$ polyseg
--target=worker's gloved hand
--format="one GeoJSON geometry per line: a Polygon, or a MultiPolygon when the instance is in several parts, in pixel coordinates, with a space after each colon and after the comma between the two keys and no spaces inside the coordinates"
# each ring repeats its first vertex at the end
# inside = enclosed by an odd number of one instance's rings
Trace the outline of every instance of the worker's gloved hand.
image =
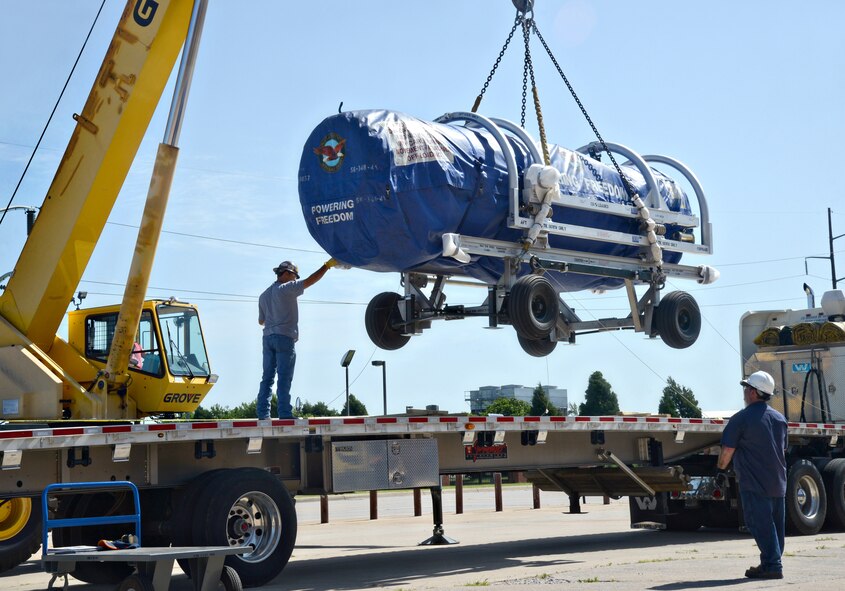
{"type": "Polygon", "coordinates": [[[324,263],[324,266],[330,269],[336,266],[337,266],[338,262],[335,258],[330,258],[329,260],[324,263]]]}
{"type": "Polygon", "coordinates": [[[724,471],[720,471],[716,475],[714,481],[716,485],[720,488],[725,489],[723,488],[728,488],[729,484],[729,479],[728,474],[724,471]]]}

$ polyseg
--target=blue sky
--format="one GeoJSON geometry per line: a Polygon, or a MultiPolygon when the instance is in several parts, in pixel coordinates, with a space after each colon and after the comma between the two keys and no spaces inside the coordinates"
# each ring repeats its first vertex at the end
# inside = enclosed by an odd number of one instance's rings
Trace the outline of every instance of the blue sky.
{"type": "MultiPolygon", "coordinates": [[[[549,383],[568,390],[571,401],[581,402],[590,372],[603,371],[626,411],[655,411],[667,376],[690,388],[705,409],[732,409],[741,405],[738,321],[744,311],[804,307],[803,281],[820,293],[831,286],[829,262],[812,259],[804,275],[804,257],[827,255],[827,208],[832,207],[834,234],[845,234],[845,209],[835,149],[845,132],[845,38],[841,33],[845,4],[831,0],[722,2],[537,0],[534,18],[604,138],[643,153],[665,154],[683,161],[696,173],[708,197],[716,251],[711,257],[685,257],[684,263],[715,265],[723,276],[711,287],[679,281],[669,287],[691,292],[705,316],[700,340],[691,348],[678,351],[629,331],[586,336],[540,360],[522,353],[512,327],[489,332],[481,319],[439,323],[398,351],[377,351],[364,332],[364,310],[372,295],[399,290],[397,275],[334,270],[303,295],[294,397],[341,407],[345,384],[340,358],[348,348],[358,351],[350,367],[351,390],[374,412],[381,412],[381,372],[370,360],[386,360],[390,412],[433,404],[452,411],[468,410],[464,394],[480,385],[549,383]]],[[[285,258],[295,260],[306,274],[327,258],[308,234],[299,209],[296,180],[300,154],[311,130],[343,101],[344,109],[390,108],[430,121],[445,112],[470,109],[513,23],[514,9],[509,0],[327,1],[316,3],[211,1],[180,144],[180,160],[148,296],[177,296],[199,304],[213,371],[221,375],[207,402],[231,406],[254,399],[260,375],[261,333],[257,324],[256,297],[274,279],[271,269],[285,258]]],[[[0,199],[5,207],[99,7],[99,1],[9,2],[0,21],[0,199]]],[[[87,306],[116,302],[122,292],[157,145],[163,134],[170,94],[167,90],[80,286],[89,292],[87,306]]],[[[73,127],[72,113],[80,111],[124,3],[109,0],[14,205],[40,205],[73,127]]],[[[595,138],[539,43],[532,50],[549,141],[575,149],[595,138]]],[[[519,121],[523,54],[516,38],[482,102],[481,114],[519,121]]],[[[566,299],[586,319],[626,314],[623,292],[573,294],[566,299]]],[[[24,240],[24,214],[12,211],[0,228],[0,274],[12,269],[24,240]]],[[[485,295],[479,289],[451,288],[449,303],[479,304],[485,295]]],[[[845,275],[845,241],[836,242],[841,277],[845,275]]],[[[533,115],[527,129],[537,136],[533,115]]]]}

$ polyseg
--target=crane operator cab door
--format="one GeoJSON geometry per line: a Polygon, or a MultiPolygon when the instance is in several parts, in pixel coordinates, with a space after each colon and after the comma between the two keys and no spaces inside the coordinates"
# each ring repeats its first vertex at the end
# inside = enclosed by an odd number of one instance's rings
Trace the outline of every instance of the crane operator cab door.
{"type": "MultiPolygon", "coordinates": [[[[211,373],[197,309],[191,305],[179,302],[155,300],[144,303],[138,328],[128,362],[127,396],[134,402],[138,416],[193,412],[218,378],[211,373]]],[[[108,357],[119,311],[119,305],[69,312],[69,342],[97,369],[104,368],[108,357]]]]}

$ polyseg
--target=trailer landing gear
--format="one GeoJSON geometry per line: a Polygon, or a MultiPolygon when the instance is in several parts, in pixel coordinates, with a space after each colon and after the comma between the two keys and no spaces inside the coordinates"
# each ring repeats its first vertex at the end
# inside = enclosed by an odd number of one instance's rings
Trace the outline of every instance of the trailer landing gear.
{"type": "Polygon", "coordinates": [[[458,544],[458,541],[444,535],[442,505],[442,488],[438,486],[430,488],[431,492],[433,511],[433,520],[434,522],[433,535],[419,544],[420,546],[425,545],[447,545],[458,544]]]}

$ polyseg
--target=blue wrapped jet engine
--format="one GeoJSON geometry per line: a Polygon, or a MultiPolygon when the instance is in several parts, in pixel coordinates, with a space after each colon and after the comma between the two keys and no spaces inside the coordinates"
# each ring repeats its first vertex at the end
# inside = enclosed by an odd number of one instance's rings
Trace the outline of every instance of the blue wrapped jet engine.
{"type": "MultiPolygon", "coordinates": [[[[503,274],[503,258],[475,255],[466,263],[443,255],[443,234],[458,234],[519,244],[525,230],[509,226],[509,191],[507,165],[501,147],[485,128],[429,122],[388,110],[342,112],[325,119],[314,130],[304,145],[299,170],[299,193],[303,215],[311,235],[333,258],[352,266],[380,272],[410,272],[469,276],[488,284],[495,284],[503,274]]],[[[599,206],[588,209],[555,204],[551,218],[556,222],[628,234],[641,234],[639,218],[609,215],[601,210],[601,203],[630,205],[631,199],[616,170],[580,153],[557,146],[550,146],[551,165],[560,172],[560,194],[589,199],[599,206]]],[[[634,259],[642,253],[641,245],[594,240],[563,235],[548,235],[548,247],[634,259]]],[[[617,288],[623,281],[615,277],[552,271],[557,292],[617,288]]],[[[689,199],[675,181],[653,170],[662,202],[660,209],[690,215],[689,199]]],[[[520,138],[508,134],[520,178],[532,161],[531,152],[520,138]]],[[[636,166],[626,165],[621,167],[633,190],[644,199],[647,192],[646,180],[636,166]]],[[[690,242],[692,229],[666,223],[666,238],[690,242]]],[[[663,263],[678,263],[681,252],[664,251],[663,263]]],[[[527,264],[517,274],[531,272],[527,264]]]]}

